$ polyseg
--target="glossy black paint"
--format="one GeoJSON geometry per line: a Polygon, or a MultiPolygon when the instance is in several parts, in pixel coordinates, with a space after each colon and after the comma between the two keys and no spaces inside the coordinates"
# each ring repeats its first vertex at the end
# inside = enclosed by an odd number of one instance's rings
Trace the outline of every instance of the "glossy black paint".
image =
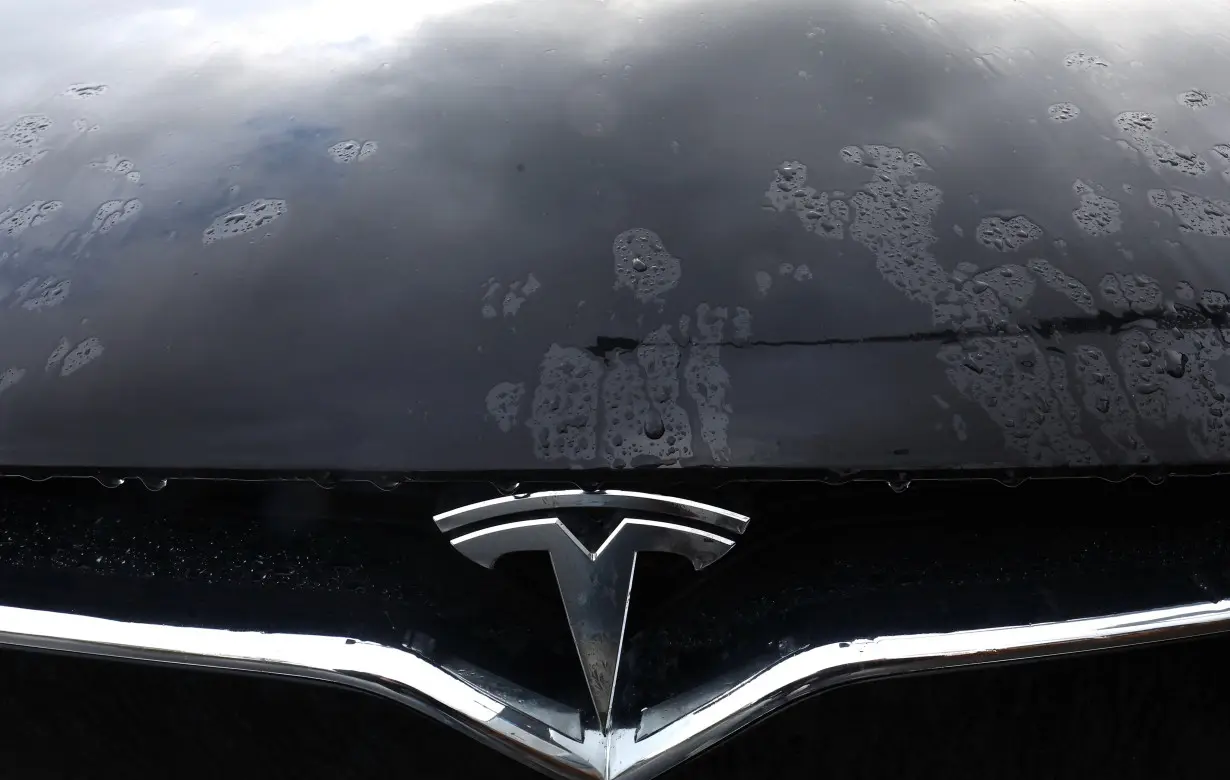
{"type": "Polygon", "coordinates": [[[889,470],[1218,463],[1230,455],[1220,325],[1230,273],[1230,113],[1229,10],[1219,3],[765,2],[216,2],[169,6],[147,0],[99,4],[56,0],[8,9],[0,46],[0,126],[9,125],[0,190],[0,307],[0,422],[0,461],[6,466],[409,471],[691,465],[889,470]],[[653,231],[664,247],[646,256],[679,282],[657,297],[618,287],[613,241],[631,229],[653,231]],[[835,239],[785,200],[798,182],[803,164],[808,185],[850,205],[819,216],[835,239]],[[208,228],[266,198],[260,229],[215,241],[208,228]],[[1007,252],[977,238],[981,221],[1005,219],[1007,252]],[[671,347],[638,365],[636,348],[661,327],[671,347]],[[487,400],[499,383],[521,386],[518,405],[487,400]],[[552,391],[551,362],[585,368],[552,391]],[[1059,277],[1038,259],[1085,285],[1089,300],[1059,277]],[[725,329],[699,327],[724,306],[725,329]]]}

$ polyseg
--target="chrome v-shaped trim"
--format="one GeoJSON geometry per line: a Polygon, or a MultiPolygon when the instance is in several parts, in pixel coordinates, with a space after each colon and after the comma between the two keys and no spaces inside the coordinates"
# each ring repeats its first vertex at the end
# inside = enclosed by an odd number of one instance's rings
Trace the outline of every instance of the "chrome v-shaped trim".
{"type": "Polygon", "coordinates": [[[798,699],[859,680],[947,668],[1101,650],[1230,631],[1230,600],[1039,624],[998,626],[955,632],[858,638],[802,649],[775,660],[689,704],[660,729],[643,731],[633,726],[616,727],[607,734],[587,730],[578,741],[466,681],[459,673],[407,649],[335,636],[230,631],[216,628],[145,624],[23,608],[0,607],[0,644],[162,663],[239,670],[320,680],[379,694],[460,729],[554,777],[645,780],[679,764],[753,722],[798,699]]]}

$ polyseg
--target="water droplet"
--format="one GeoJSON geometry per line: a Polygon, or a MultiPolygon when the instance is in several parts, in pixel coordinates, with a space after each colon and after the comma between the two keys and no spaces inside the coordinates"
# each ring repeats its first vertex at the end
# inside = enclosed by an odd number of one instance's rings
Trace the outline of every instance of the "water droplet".
{"type": "Polygon", "coordinates": [[[1179,102],[1189,107],[1198,109],[1208,107],[1213,102],[1210,94],[1201,90],[1190,90],[1182,93],[1178,96],[1179,102]]]}
{"type": "Polygon", "coordinates": [[[1080,114],[1080,109],[1074,104],[1065,102],[1052,105],[1048,109],[1048,115],[1050,119],[1056,122],[1068,122],[1077,118],[1080,114]]]}
{"type": "Polygon", "coordinates": [[[665,427],[661,413],[654,407],[650,407],[644,423],[644,430],[645,434],[648,438],[656,440],[661,438],[665,432],[665,427]]]}
{"type": "Polygon", "coordinates": [[[1165,350],[1166,369],[1166,373],[1175,378],[1181,378],[1185,373],[1187,361],[1187,356],[1177,350],[1171,349],[1165,350]]]}
{"type": "Polygon", "coordinates": [[[910,480],[899,479],[897,480],[890,480],[887,484],[892,491],[899,494],[904,492],[910,487],[910,480]]]}
{"type": "Polygon", "coordinates": [[[202,240],[204,244],[210,244],[220,239],[232,237],[258,229],[287,212],[287,205],[285,201],[272,199],[257,199],[215,219],[211,225],[204,231],[202,240]]]}

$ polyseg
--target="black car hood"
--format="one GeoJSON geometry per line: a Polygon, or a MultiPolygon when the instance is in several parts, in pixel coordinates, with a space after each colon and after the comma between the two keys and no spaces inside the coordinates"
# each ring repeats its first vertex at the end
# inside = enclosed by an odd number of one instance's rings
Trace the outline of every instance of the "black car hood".
{"type": "Polygon", "coordinates": [[[0,292],[0,461],[7,467],[442,471],[697,466],[897,470],[1217,464],[1230,456],[1223,332],[1230,246],[1230,7],[1214,3],[1066,3],[664,2],[199,2],[170,7],[148,0],[92,4],[52,0],[9,10],[0,39],[0,292]]]}

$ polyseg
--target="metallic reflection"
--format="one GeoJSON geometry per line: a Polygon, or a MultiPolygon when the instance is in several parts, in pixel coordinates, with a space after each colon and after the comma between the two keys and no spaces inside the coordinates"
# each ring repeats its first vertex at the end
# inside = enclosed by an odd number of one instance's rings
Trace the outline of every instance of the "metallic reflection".
{"type": "Polygon", "coordinates": [[[1039,624],[999,626],[957,632],[857,638],[813,647],[775,659],[648,736],[638,739],[636,724],[619,724],[607,735],[589,729],[579,741],[528,717],[434,663],[403,649],[339,637],[230,631],[217,628],[143,624],[11,607],[0,607],[0,644],[103,656],[312,678],[380,694],[463,730],[549,774],[563,778],[648,779],[684,761],[753,722],[798,699],[856,681],[931,670],[1092,651],[1210,634],[1230,630],[1230,600],[1039,624]]]}
{"type": "Polygon", "coordinates": [[[671,553],[688,558],[696,570],[706,567],[728,552],[734,542],[715,534],[671,523],[625,518],[596,551],[591,553],[556,517],[510,523],[468,534],[453,540],[453,546],[473,561],[490,568],[502,554],[520,551],[548,551],[595,710],[604,730],[611,729],[610,717],[621,661],[627,614],[638,553],[648,551],[671,553]]]}
{"type": "Polygon", "coordinates": [[[536,492],[526,495],[504,497],[468,505],[436,515],[434,520],[441,531],[449,532],[470,524],[512,515],[572,509],[604,509],[634,512],[665,514],[711,524],[736,533],[742,533],[750,519],[746,516],[717,507],[681,498],[621,490],[590,491],[574,490],[536,492]]]}

